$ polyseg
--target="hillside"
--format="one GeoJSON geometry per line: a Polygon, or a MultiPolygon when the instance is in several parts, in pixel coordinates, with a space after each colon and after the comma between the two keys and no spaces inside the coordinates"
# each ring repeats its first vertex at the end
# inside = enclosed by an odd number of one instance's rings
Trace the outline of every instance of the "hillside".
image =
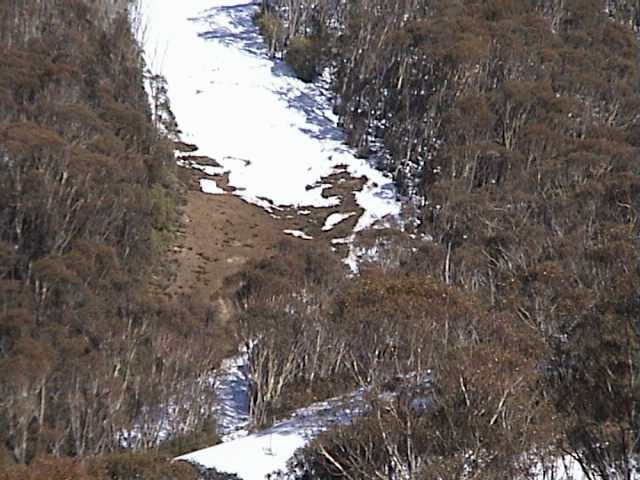
{"type": "Polygon", "coordinates": [[[261,0],[215,0],[118,2],[11,0],[0,4],[0,326],[0,479],[103,480],[287,479],[414,480],[640,480],[640,330],[638,249],[640,86],[638,38],[640,15],[637,3],[623,0],[261,0]]]}
{"type": "MultiPolygon", "coordinates": [[[[226,72],[243,71],[242,59],[224,61],[229,47],[264,60],[270,54],[273,74],[282,71],[281,57],[315,90],[332,77],[337,119],[355,150],[391,172],[407,206],[416,206],[415,217],[404,220],[406,225],[418,224],[417,235],[387,229],[362,240],[369,259],[354,287],[324,257],[285,248],[239,275],[240,334],[247,342],[261,338],[248,362],[254,381],[252,411],[256,425],[265,424],[314,399],[365,387],[375,392],[408,376],[434,371],[433,396],[439,399],[428,414],[411,410],[411,399],[426,394],[415,385],[400,380],[401,395],[393,406],[372,401],[371,415],[325,434],[299,457],[298,474],[368,479],[392,470],[409,478],[462,478],[464,471],[494,478],[549,476],[565,459],[569,470],[587,478],[627,478],[634,473],[637,444],[637,390],[638,330],[635,319],[637,178],[635,172],[637,48],[633,33],[635,10],[624,3],[576,2],[559,5],[542,2],[374,2],[333,3],[264,1],[256,21],[266,41],[261,47],[240,5],[216,5],[191,18],[196,29],[204,21],[200,38],[226,72]],[[298,296],[295,285],[304,285],[304,301],[298,296]]],[[[237,106],[224,86],[225,102],[211,104],[238,115],[237,106]]],[[[274,110],[265,106],[266,117],[253,116],[262,125],[270,123],[274,110]]],[[[293,187],[261,198],[280,198],[295,191],[293,187]]],[[[228,82],[241,95],[253,86],[228,82]]],[[[268,190],[267,174],[255,177],[268,190]]],[[[239,194],[250,199],[251,187],[239,194]]]]}
{"type": "MultiPolygon", "coordinates": [[[[105,456],[120,451],[125,442],[138,451],[155,447],[163,440],[162,421],[169,404],[178,404],[173,417],[175,435],[198,432],[213,441],[207,407],[212,398],[202,381],[219,358],[202,332],[215,330],[215,321],[204,306],[188,296],[167,301],[157,297],[150,287],[151,275],[174,238],[182,196],[178,183],[172,145],[152,120],[144,84],[142,52],[134,37],[126,2],[91,2],[75,1],[7,1],[0,3],[0,245],[0,478],[129,478],[136,470],[157,469],[165,460],[105,456]],[[90,458],[100,458],[90,465],[77,461],[90,458]]],[[[187,466],[165,467],[186,480],[195,476],[187,466]]]]}

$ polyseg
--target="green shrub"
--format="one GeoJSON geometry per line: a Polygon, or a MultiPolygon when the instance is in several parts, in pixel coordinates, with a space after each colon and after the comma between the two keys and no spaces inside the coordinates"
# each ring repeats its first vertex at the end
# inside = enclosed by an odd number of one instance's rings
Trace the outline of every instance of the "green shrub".
{"type": "Polygon", "coordinates": [[[190,452],[220,444],[221,440],[211,422],[208,422],[206,427],[192,433],[174,438],[160,445],[160,452],[168,456],[175,457],[190,452]]]}
{"type": "Polygon", "coordinates": [[[283,49],[286,35],[284,25],[279,17],[269,12],[258,12],[254,20],[258,27],[261,34],[268,46],[270,55],[275,55],[275,53],[283,49]]]}
{"type": "Polygon", "coordinates": [[[100,480],[195,480],[200,477],[195,468],[184,462],[173,462],[169,459],[152,454],[127,454],[111,455],[97,460],[90,468],[93,479],[100,480]]]}
{"type": "Polygon", "coordinates": [[[298,77],[306,82],[311,82],[318,76],[322,57],[322,50],[318,41],[310,38],[298,36],[293,38],[290,42],[284,59],[289,63],[298,77]]]}
{"type": "Polygon", "coordinates": [[[197,480],[201,478],[215,480],[234,477],[225,477],[214,471],[198,472],[197,468],[185,462],[174,462],[169,458],[163,457],[153,453],[147,454],[136,454],[125,453],[111,455],[86,461],[67,457],[63,458],[45,457],[36,458],[30,465],[9,465],[0,469],[0,480],[121,480],[197,480]]]}

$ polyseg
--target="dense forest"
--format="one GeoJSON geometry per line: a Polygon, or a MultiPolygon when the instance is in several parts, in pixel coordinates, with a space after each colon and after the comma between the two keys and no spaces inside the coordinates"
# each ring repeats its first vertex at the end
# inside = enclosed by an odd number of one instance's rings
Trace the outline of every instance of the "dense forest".
{"type": "Polygon", "coordinates": [[[183,194],[174,159],[175,119],[168,108],[164,79],[146,71],[128,2],[116,0],[0,0],[0,479],[181,480],[235,478],[166,461],[174,455],[216,442],[210,374],[233,341],[248,346],[253,428],[261,428],[311,402],[363,389],[367,407],[354,421],[328,430],[295,455],[282,479],[553,479],[562,460],[578,463],[586,479],[631,480],[640,476],[640,314],[638,248],[640,113],[640,6],[630,0],[263,0],[256,20],[273,56],[283,56],[303,80],[312,81],[327,68],[332,75],[335,110],[353,148],[392,174],[407,207],[404,231],[389,228],[360,233],[356,247],[375,253],[353,275],[327,245],[284,240],[268,259],[253,262],[225,282],[225,292],[233,302],[232,327],[222,325],[214,308],[200,298],[161,295],[159,285],[167,279],[163,260],[178,227],[183,194]]]}
{"type": "Polygon", "coordinates": [[[326,1],[265,0],[258,21],[274,55],[283,54],[303,80],[311,80],[327,67],[333,72],[337,112],[354,145],[364,156],[381,157],[381,167],[393,173],[402,192],[416,205],[417,231],[427,242],[387,231],[365,241],[376,244],[378,259],[347,284],[326,272],[328,262],[302,256],[304,277],[293,282],[305,285],[303,294],[272,280],[294,278],[281,265],[292,261],[289,252],[275,264],[258,266],[239,293],[250,338],[278,338],[286,344],[258,343],[252,361],[256,372],[255,409],[276,408],[296,398],[295,392],[344,391],[365,384],[374,392],[397,391],[393,401],[372,392],[370,413],[355,424],[330,431],[304,450],[291,465],[299,478],[468,478],[501,479],[526,478],[563,457],[579,462],[587,479],[630,479],[636,473],[640,448],[640,348],[638,246],[640,116],[637,31],[640,13],[636,2],[589,0],[383,0],[326,1]],[[428,409],[415,407],[420,398],[429,400],[428,409]]]}
{"type": "Polygon", "coordinates": [[[197,434],[212,443],[215,439],[210,420],[212,398],[206,375],[217,357],[210,338],[216,334],[210,309],[193,298],[165,299],[154,293],[152,280],[163,275],[157,267],[176,227],[181,194],[176,180],[172,146],[151,117],[144,76],[142,53],[135,39],[127,2],[68,0],[3,0],[0,4],[0,262],[0,479],[52,478],[131,479],[147,471],[145,478],[195,478],[195,473],[184,464],[165,467],[174,477],[160,477],[164,455],[154,459],[132,456],[105,457],[88,467],[63,458],[92,458],[117,452],[124,446],[133,452],[159,447],[169,430],[173,438],[197,434]]]}

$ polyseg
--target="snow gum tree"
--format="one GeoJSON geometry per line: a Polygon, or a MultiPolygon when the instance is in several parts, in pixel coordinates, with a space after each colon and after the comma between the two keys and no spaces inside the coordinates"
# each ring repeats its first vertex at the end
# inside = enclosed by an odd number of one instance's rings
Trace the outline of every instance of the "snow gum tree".
{"type": "MultiPolygon", "coordinates": [[[[179,198],[173,166],[171,144],[152,121],[146,97],[140,48],[132,37],[126,1],[1,1],[0,6],[0,246],[0,472],[14,463],[37,463],[47,455],[87,457],[110,452],[126,444],[134,449],[159,446],[161,429],[183,435],[200,429],[212,400],[206,376],[216,356],[204,333],[214,322],[210,312],[193,299],[166,300],[149,287],[151,272],[176,223],[179,198]],[[180,404],[168,426],[167,411],[171,404],[180,404]]],[[[160,111],[167,108],[160,81],[157,90],[160,111]]],[[[47,459],[38,478],[53,477],[42,473],[56,469],[47,459]]],[[[16,467],[16,478],[29,478],[29,472],[16,467]]]]}
{"type": "MultiPolygon", "coordinates": [[[[382,163],[394,176],[401,192],[411,195],[418,206],[418,231],[434,241],[413,247],[413,256],[397,262],[397,271],[440,282],[463,298],[473,299],[468,326],[444,312],[427,325],[431,336],[447,338],[447,348],[436,349],[431,410],[414,416],[430,426],[412,438],[413,444],[431,447],[405,449],[403,463],[384,440],[385,429],[374,426],[376,418],[392,418],[383,412],[322,438],[299,459],[311,471],[343,478],[459,478],[465,472],[483,478],[524,478],[535,473],[532,467],[568,455],[580,464],[587,478],[630,479],[639,454],[638,383],[640,332],[637,320],[638,252],[638,92],[637,2],[593,0],[559,1],[361,1],[328,5],[323,31],[328,34],[337,100],[335,108],[353,146],[365,154],[381,139],[388,151],[382,163]]],[[[384,344],[400,338],[403,352],[414,349],[410,339],[400,334],[395,312],[404,312],[392,299],[407,303],[399,291],[389,297],[377,290],[345,311],[359,323],[342,319],[357,349],[347,355],[350,372],[360,385],[385,378],[389,350],[384,344]],[[360,336],[359,321],[371,334],[360,336]]],[[[387,268],[370,269],[372,284],[359,284],[363,292],[399,273],[387,268]]],[[[422,322],[435,307],[419,303],[406,316],[422,322]]],[[[309,20],[300,32],[314,30],[309,20]]],[[[273,2],[276,12],[285,2],[273,2]]]]}

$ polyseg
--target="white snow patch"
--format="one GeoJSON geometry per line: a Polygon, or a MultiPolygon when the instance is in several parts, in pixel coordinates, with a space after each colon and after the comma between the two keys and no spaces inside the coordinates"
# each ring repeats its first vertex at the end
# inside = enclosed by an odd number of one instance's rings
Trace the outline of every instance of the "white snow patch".
{"type": "Polygon", "coordinates": [[[536,479],[541,480],[546,480],[550,479],[557,480],[586,480],[587,478],[579,463],[574,459],[568,456],[561,458],[559,458],[551,464],[544,467],[541,465],[534,469],[533,473],[536,479]]]}
{"type": "Polygon", "coordinates": [[[388,208],[389,202],[394,202],[396,197],[396,190],[394,185],[388,182],[379,187],[378,180],[384,182],[385,176],[380,172],[376,171],[374,175],[378,181],[368,182],[361,191],[355,193],[356,200],[360,206],[364,209],[364,213],[359,219],[354,231],[356,232],[364,230],[370,227],[380,221],[399,217],[400,213],[400,207],[399,203],[394,204],[397,208],[392,211],[388,208]]]}
{"type": "Polygon", "coordinates": [[[400,207],[391,178],[375,169],[367,160],[356,158],[353,151],[345,145],[345,138],[332,111],[327,74],[315,84],[307,84],[295,78],[289,66],[282,61],[272,60],[252,18],[257,6],[256,2],[244,0],[192,0],[188,2],[169,2],[161,0],[140,0],[146,28],[144,43],[148,65],[166,77],[173,110],[184,136],[182,140],[200,147],[196,154],[216,159],[229,174],[229,185],[236,188],[235,194],[270,211],[278,206],[302,206],[331,207],[339,204],[339,197],[326,198],[322,194],[326,187],[320,180],[336,171],[334,165],[344,165],[351,176],[368,178],[364,188],[356,194],[357,203],[365,210],[355,230],[363,230],[382,218],[399,215],[400,207]]]}
{"type": "Polygon", "coordinates": [[[336,424],[345,424],[364,412],[363,389],[345,398],[320,402],[296,411],[290,418],[277,423],[269,429],[198,451],[181,456],[176,459],[199,464],[208,468],[214,468],[223,472],[234,473],[244,480],[264,480],[270,473],[286,469],[286,463],[298,448],[302,447],[323,431],[336,424]]]}
{"type": "Polygon", "coordinates": [[[331,243],[334,245],[347,244],[351,243],[352,239],[350,238],[336,238],[331,240],[331,243]]]}
{"type": "Polygon", "coordinates": [[[215,180],[207,179],[200,179],[200,186],[203,193],[210,194],[224,194],[225,191],[218,187],[215,180]]]}
{"type": "Polygon", "coordinates": [[[284,233],[295,237],[298,238],[306,240],[313,240],[313,237],[310,236],[301,231],[297,230],[284,230],[284,233]]]}
{"type": "Polygon", "coordinates": [[[260,434],[252,435],[179,457],[177,459],[199,464],[207,468],[214,468],[221,472],[234,473],[244,480],[264,480],[269,474],[279,470],[285,470],[287,462],[298,448],[303,447],[306,443],[305,438],[299,434],[282,432],[270,433],[264,432],[260,434]]]}
{"type": "Polygon", "coordinates": [[[202,165],[195,163],[191,163],[191,168],[199,170],[207,175],[212,176],[224,175],[226,172],[225,168],[217,166],[212,166],[202,165]]]}
{"type": "Polygon", "coordinates": [[[349,218],[358,214],[355,212],[351,212],[349,213],[334,213],[328,216],[325,221],[323,228],[322,226],[322,231],[328,231],[333,229],[336,225],[349,218]]]}
{"type": "MultiPolygon", "coordinates": [[[[594,478],[594,474],[589,475],[585,473],[579,462],[574,458],[568,455],[566,456],[557,458],[544,466],[540,465],[532,472],[536,480],[587,480],[594,478]]],[[[640,464],[636,461],[631,460],[631,465],[630,480],[640,480],[640,464]]],[[[612,469],[608,472],[611,478],[624,478],[620,471],[615,471],[612,469]]],[[[600,474],[596,476],[600,479],[600,474]]]]}

